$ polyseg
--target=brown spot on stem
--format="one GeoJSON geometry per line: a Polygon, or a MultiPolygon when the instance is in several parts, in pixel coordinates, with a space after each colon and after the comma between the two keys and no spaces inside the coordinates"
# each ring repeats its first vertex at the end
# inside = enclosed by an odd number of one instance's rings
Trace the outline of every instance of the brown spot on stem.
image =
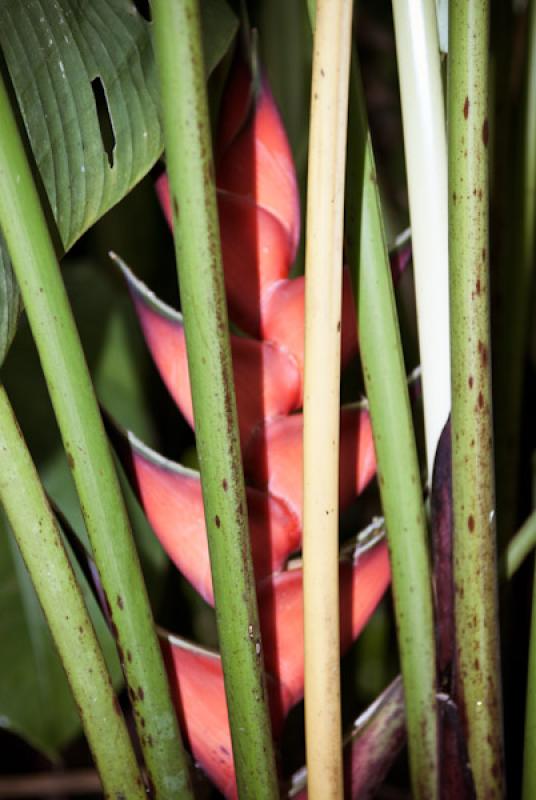
{"type": "Polygon", "coordinates": [[[478,397],[478,406],[480,410],[484,407],[484,400],[482,392],[480,390],[478,397]]]}
{"type": "Polygon", "coordinates": [[[466,96],[463,108],[463,113],[464,117],[467,121],[468,117],[470,104],[468,96],[467,98],[466,96]]]}
{"type": "Polygon", "coordinates": [[[473,377],[471,374],[468,378],[468,383],[469,389],[472,389],[474,381],[473,377]]]}
{"type": "Polygon", "coordinates": [[[220,528],[221,524],[221,523],[220,519],[218,515],[216,515],[214,520],[217,528],[220,528]]]}
{"type": "Polygon", "coordinates": [[[481,283],[480,279],[477,279],[476,284],[476,292],[480,297],[481,291],[481,283]]]}
{"type": "Polygon", "coordinates": [[[474,531],[475,523],[474,517],[471,515],[470,515],[467,522],[468,528],[471,533],[474,531]]]}
{"type": "Polygon", "coordinates": [[[66,451],[66,455],[69,467],[71,470],[74,469],[75,463],[74,459],[72,455],[69,451],[66,451]]]}
{"type": "Polygon", "coordinates": [[[144,691],[141,685],[138,689],[138,695],[139,699],[143,701],[144,697],[144,691]]]}
{"type": "Polygon", "coordinates": [[[225,492],[227,492],[228,488],[228,483],[226,479],[224,478],[222,482],[222,487],[225,492]]]}
{"type": "Polygon", "coordinates": [[[123,611],[124,605],[123,600],[121,596],[119,595],[117,595],[117,605],[121,611],[122,609],[123,611]]]}
{"type": "Polygon", "coordinates": [[[480,357],[483,368],[487,365],[488,357],[488,352],[487,347],[480,339],[478,342],[478,350],[480,357]]]}

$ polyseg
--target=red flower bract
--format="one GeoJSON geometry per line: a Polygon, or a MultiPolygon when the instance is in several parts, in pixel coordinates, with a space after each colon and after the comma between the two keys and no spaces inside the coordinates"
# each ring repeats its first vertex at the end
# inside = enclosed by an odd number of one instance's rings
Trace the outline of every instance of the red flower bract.
{"type": "MultiPolygon", "coordinates": [[[[284,570],[289,556],[300,548],[302,504],[302,415],[296,412],[302,404],[303,384],[305,279],[288,277],[299,239],[299,211],[296,178],[286,135],[265,78],[260,79],[257,93],[244,66],[234,68],[224,100],[217,153],[216,176],[225,280],[230,319],[249,337],[230,336],[241,443],[244,461],[252,555],[258,587],[259,614],[274,734],[279,735],[288,712],[303,696],[304,674],[302,569],[284,570]]],[[[213,599],[207,540],[199,475],[159,456],[130,434],[119,447],[151,526],[175,564],[209,604],[213,599]]],[[[195,758],[227,798],[237,794],[220,656],[170,638],[163,645],[181,722],[195,758]]],[[[176,403],[190,424],[194,423],[182,316],[159,300],[121,263],[148,346],[160,373],[176,403]]],[[[341,649],[347,649],[366,623],[390,582],[387,546],[383,542],[359,551],[355,563],[340,563],[341,649]]],[[[356,405],[341,409],[340,462],[340,508],[350,505],[375,474],[374,446],[368,412],[356,405]]],[[[357,353],[356,321],[349,276],[345,270],[343,284],[342,336],[341,357],[344,365],[357,353]]],[[[157,192],[171,224],[169,191],[165,174],[157,182],[157,192]]]]}

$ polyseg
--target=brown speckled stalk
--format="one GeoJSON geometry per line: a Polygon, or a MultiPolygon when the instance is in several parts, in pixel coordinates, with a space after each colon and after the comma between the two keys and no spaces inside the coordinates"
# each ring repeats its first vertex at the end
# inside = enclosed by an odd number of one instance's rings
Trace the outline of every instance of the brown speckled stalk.
{"type": "Polygon", "coordinates": [[[198,6],[197,0],[156,0],[153,4],[154,40],[161,84],[164,135],[174,223],[175,245],[187,347],[191,388],[218,628],[239,797],[275,798],[279,795],[263,671],[263,656],[248,530],[248,522],[237,421],[218,220],[198,6]]]}
{"type": "Polygon", "coordinates": [[[490,370],[488,245],[488,43],[489,9],[487,0],[450,0],[448,129],[449,133],[449,238],[451,313],[453,506],[454,514],[454,566],[457,675],[456,697],[466,732],[470,762],[478,798],[498,798],[504,795],[502,725],[498,620],[494,472],[490,370]]]}

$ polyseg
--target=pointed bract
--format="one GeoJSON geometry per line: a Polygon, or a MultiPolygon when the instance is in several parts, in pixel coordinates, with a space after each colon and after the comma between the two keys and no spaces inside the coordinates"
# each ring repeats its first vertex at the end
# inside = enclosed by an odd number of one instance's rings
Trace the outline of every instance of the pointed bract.
{"type": "MultiPolygon", "coordinates": [[[[200,477],[198,473],[162,457],[144,445],[133,434],[120,440],[118,452],[152,528],[169,557],[206,602],[213,605],[214,601],[200,477]]],[[[297,550],[301,543],[301,532],[298,521],[282,502],[256,489],[247,489],[248,514],[252,553],[256,579],[261,580],[283,568],[290,554],[297,550]]]]}
{"type": "MultiPolygon", "coordinates": [[[[194,756],[217,787],[228,798],[236,798],[233,759],[220,656],[171,638],[163,643],[170,680],[182,727],[194,756]]],[[[301,569],[295,569],[272,578],[259,589],[260,620],[264,647],[264,659],[269,679],[267,683],[275,737],[279,735],[288,712],[303,696],[303,598],[301,569]]],[[[386,544],[382,542],[362,553],[354,564],[343,563],[340,570],[341,652],[345,651],[362,630],[389,584],[390,572],[386,544]]]]}
{"type": "Polygon", "coordinates": [[[182,730],[194,757],[214,784],[226,798],[236,798],[237,794],[232,748],[221,662],[220,656],[194,647],[189,647],[174,640],[163,640],[162,644],[173,696],[182,730]]]}
{"type": "MultiPolygon", "coordinates": [[[[304,675],[303,603],[302,569],[292,569],[269,578],[259,586],[258,595],[260,621],[264,647],[265,670],[275,677],[280,688],[277,707],[271,710],[285,718],[289,710],[303,698],[304,675]]],[[[341,563],[339,574],[340,616],[340,633],[341,653],[345,652],[357,637],[374,611],[390,583],[390,569],[387,545],[382,541],[361,554],[355,563],[341,563]]]]}
{"type": "MultiPolygon", "coordinates": [[[[244,448],[255,429],[265,420],[283,414],[287,414],[299,407],[302,395],[302,377],[294,360],[274,343],[259,341],[232,335],[231,347],[240,433],[244,448]]],[[[182,316],[157,298],[126,266],[116,258],[127,281],[145,339],[157,368],[173,399],[191,426],[194,425],[185,335],[182,316]]]]}
{"type": "Polygon", "coordinates": [[[239,195],[273,214],[287,233],[290,249],[290,262],[294,260],[300,233],[300,220],[299,197],[293,160],[285,130],[266,79],[262,77],[259,89],[250,113],[246,118],[246,124],[239,126],[235,122],[242,119],[242,105],[236,114],[235,106],[239,94],[241,103],[243,95],[242,84],[238,90],[233,86],[234,72],[229,81],[229,88],[223,100],[221,116],[222,120],[232,120],[223,124],[221,133],[225,146],[218,160],[216,172],[216,182],[217,188],[239,195]]]}

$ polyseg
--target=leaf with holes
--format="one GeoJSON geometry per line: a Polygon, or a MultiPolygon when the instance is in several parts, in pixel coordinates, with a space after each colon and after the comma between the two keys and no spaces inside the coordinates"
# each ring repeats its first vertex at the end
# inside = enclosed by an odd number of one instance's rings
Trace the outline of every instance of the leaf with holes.
{"type": "MultiPolygon", "coordinates": [[[[76,0],[4,0],[0,5],[0,44],[48,206],[49,215],[54,219],[62,246],[66,250],[103,214],[126,195],[156,162],[163,149],[156,71],[153,54],[150,23],[140,14],[132,0],[93,0],[88,4],[76,0]]],[[[237,21],[223,0],[205,0],[202,4],[205,55],[208,75],[227,50],[236,30],[237,21]]],[[[0,251],[0,364],[15,332],[19,301],[4,245],[0,251]]]]}

